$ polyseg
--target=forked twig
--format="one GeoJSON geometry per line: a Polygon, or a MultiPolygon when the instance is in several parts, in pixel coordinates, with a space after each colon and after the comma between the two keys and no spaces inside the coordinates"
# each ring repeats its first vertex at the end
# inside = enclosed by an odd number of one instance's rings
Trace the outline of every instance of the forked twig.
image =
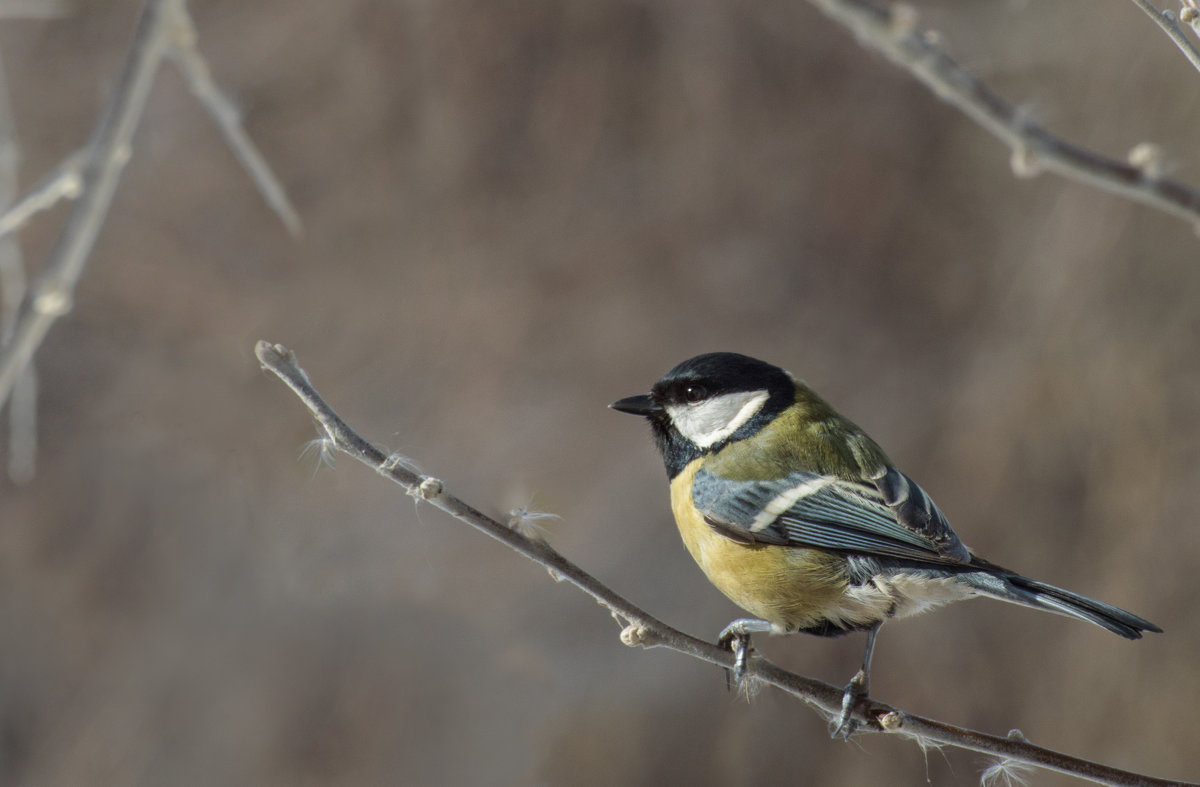
{"type": "Polygon", "coordinates": [[[19,374],[26,366],[55,320],[70,311],[74,290],[111,204],[120,176],[130,156],[131,139],[140,119],[160,61],[166,48],[172,15],[180,9],[182,0],[150,0],[139,21],[130,54],[126,60],[112,98],[88,145],[82,169],[82,189],[67,218],[62,232],[47,261],[32,283],[18,313],[12,336],[0,352],[0,406],[6,401],[19,374]]]}
{"type": "Polygon", "coordinates": [[[147,0],[112,96],[85,149],[69,157],[26,196],[0,216],[0,235],[18,229],[34,212],[47,208],[66,196],[76,198],[52,252],[24,295],[7,340],[0,350],[0,407],[7,401],[20,374],[26,367],[54,321],[70,311],[75,287],[88,260],[131,152],[132,138],[142,116],[150,90],[164,55],[171,55],[179,65],[193,93],[215,119],[227,141],[268,202],[293,234],[299,232],[299,219],[276,178],[240,126],[236,111],[213,83],[207,67],[195,46],[195,33],[184,0],[147,0]]]}

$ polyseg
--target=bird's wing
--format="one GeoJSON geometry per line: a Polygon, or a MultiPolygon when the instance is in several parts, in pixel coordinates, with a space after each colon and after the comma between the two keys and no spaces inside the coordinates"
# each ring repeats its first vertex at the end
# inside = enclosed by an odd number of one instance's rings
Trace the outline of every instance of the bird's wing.
{"type": "Polygon", "coordinates": [[[914,481],[890,467],[877,480],[858,482],[799,470],[776,480],[733,481],[702,469],[697,472],[692,488],[693,500],[711,527],[737,541],[824,548],[882,557],[945,563],[967,563],[972,557],[935,504],[914,481]]]}

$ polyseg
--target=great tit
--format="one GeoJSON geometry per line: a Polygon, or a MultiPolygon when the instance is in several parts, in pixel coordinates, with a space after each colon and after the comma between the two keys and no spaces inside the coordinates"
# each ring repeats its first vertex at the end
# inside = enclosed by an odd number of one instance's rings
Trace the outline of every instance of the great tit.
{"type": "Polygon", "coordinates": [[[833,735],[847,738],[854,732],[853,709],[868,694],[870,662],[878,629],[888,618],[912,615],[949,602],[984,596],[1089,621],[1130,640],[1161,628],[1124,610],[1018,574],[976,556],[961,541],[932,499],[894,464],[872,439],[787,371],[745,355],[725,352],[700,355],[678,364],[645,394],[619,399],[611,408],[647,418],[668,471],[672,511],[684,544],[712,584],[753,617],[735,619],[721,633],[719,642],[735,652],[734,681],[744,676],[751,632],[806,633],[829,637],[865,629],[868,639],[861,668],[847,686],[833,735]]]}

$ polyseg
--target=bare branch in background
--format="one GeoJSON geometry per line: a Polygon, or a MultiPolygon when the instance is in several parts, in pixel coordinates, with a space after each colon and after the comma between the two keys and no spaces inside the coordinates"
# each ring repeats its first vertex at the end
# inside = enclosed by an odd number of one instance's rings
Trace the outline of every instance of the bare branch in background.
{"type": "MultiPolygon", "coordinates": [[[[39,208],[37,199],[31,203],[27,198],[15,204],[19,186],[19,148],[6,77],[0,57],[0,346],[8,344],[15,330],[17,315],[27,287],[24,265],[18,244],[9,234],[39,208]]],[[[9,424],[7,473],[10,480],[16,483],[28,482],[35,472],[37,446],[37,373],[30,363],[15,381],[8,413],[9,424]]],[[[0,18],[50,18],[62,15],[66,11],[65,4],[51,0],[31,0],[27,2],[7,1],[0,3],[0,18]]],[[[50,205],[69,191],[53,183],[50,205]]],[[[45,194],[34,191],[44,200],[45,194]]]]}
{"type": "MultiPolygon", "coordinates": [[[[9,409],[8,474],[10,480],[19,483],[32,479],[36,460],[37,380],[35,367],[30,363],[17,379],[9,409]]],[[[20,305],[24,297],[27,283],[20,249],[14,237],[0,233],[0,345],[7,343],[13,334],[20,305]]],[[[15,198],[18,190],[18,148],[15,126],[3,64],[0,57],[0,210],[7,209],[15,198]]]]}
{"type": "MultiPolygon", "coordinates": [[[[448,492],[441,480],[414,472],[408,459],[384,452],[356,433],[321,397],[288,348],[260,340],[254,350],[263,368],[277,375],[311,411],[328,443],[402,486],[410,496],[424,500],[499,541],[546,568],[555,579],[569,582],[605,606],[624,627],[620,638],[627,646],[664,647],[728,669],[733,665],[731,652],[676,630],[636,606],[549,546],[539,534],[527,535],[523,528],[504,525],[448,492]]],[[[923,741],[955,746],[991,755],[1003,762],[1019,762],[1110,785],[1179,785],[1184,783],[1147,777],[1061,754],[1032,744],[1015,731],[1003,738],[917,716],[868,698],[856,707],[854,717],[872,731],[900,734],[923,741]]],[[[749,662],[748,675],[806,702],[828,718],[835,718],[840,712],[843,689],[780,669],[758,656],[749,662]]]]}
{"type": "Polygon", "coordinates": [[[243,128],[240,114],[231,100],[221,92],[212,79],[210,69],[198,50],[196,32],[191,18],[184,12],[180,14],[168,54],[180,69],[192,93],[201,103],[217,124],[227,143],[258,188],[264,199],[294,237],[301,233],[301,219],[288,198],[285,190],[243,128]]]}
{"type": "MultiPolygon", "coordinates": [[[[234,107],[213,83],[207,66],[195,47],[195,30],[183,0],[148,0],[139,20],[132,45],[111,98],[86,147],[64,161],[19,201],[0,192],[0,239],[20,228],[34,213],[49,208],[63,198],[76,199],[49,258],[26,291],[23,268],[0,260],[0,281],[8,307],[3,326],[3,345],[0,349],[0,408],[10,397],[52,324],[72,308],[73,293],[106,217],[122,173],[132,153],[131,143],[163,57],[168,54],[178,63],[193,93],[216,121],[225,138],[270,205],[293,235],[299,233],[300,221],[277,179],[243,130],[234,107]]],[[[29,453],[36,445],[29,431],[34,417],[14,415],[24,431],[12,444],[29,453]]],[[[9,182],[15,182],[15,143],[8,143],[1,166],[12,169],[9,182]]],[[[32,473],[32,453],[16,464],[17,475],[27,477],[32,473]]],[[[24,402],[37,398],[29,376],[19,396],[24,402]]],[[[0,133],[0,145],[7,138],[0,133]]]]}
{"type": "Polygon", "coordinates": [[[1046,170],[1150,206],[1188,221],[1200,233],[1200,191],[1180,182],[1161,177],[1155,168],[1144,168],[1118,161],[1058,138],[1036,124],[946,54],[932,38],[918,29],[915,11],[901,4],[884,9],[864,0],[808,0],[828,16],[852,31],[863,45],[880,52],[921,81],[940,98],[954,106],[1011,148],[1014,174],[1029,178],[1046,170]]]}
{"type": "Polygon", "coordinates": [[[22,303],[12,337],[0,352],[0,406],[6,401],[18,376],[26,367],[54,321],[70,311],[75,286],[89,257],[97,235],[109,209],[118,182],[131,153],[131,140],[141,116],[160,61],[167,46],[172,16],[181,6],[182,0],[150,0],[141,16],[130,54],[125,62],[113,96],[89,143],[82,169],[82,192],[67,218],[62,232],[49,258],[34,280],[22,303]]]}
{"type": "MultiPolygon", "coordinates": [[[[1131,0],[1141,9],[1160,27],[1196,69],[1200,71],[1200,52],[1195,45],[1187,36],[1175,15],[1169,11],[1161,11],[1147,0],[1131,0]]],[[[1195,8],[1185,8],[1184,12],[1191,11],[1190,16],[1195,17],[1195,8]]]]}
{"type": "Polygon", "coordinates": [[[82,191],[82,170],[85,160],[85,151],[81,150],[72,154],[62,161],[47,175],[30,189],[28,193],[9,206],[0,216],[0,238],[21,229],[36,213],[49,209],[64,199],[76,199],[82,191]]]}

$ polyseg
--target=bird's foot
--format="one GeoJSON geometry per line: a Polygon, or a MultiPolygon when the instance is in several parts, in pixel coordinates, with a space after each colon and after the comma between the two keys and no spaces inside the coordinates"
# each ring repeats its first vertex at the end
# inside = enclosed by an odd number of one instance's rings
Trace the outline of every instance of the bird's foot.
{"type": "Polygon", "coordinates": [[[858,721],[853,718],[853,714],[855,707],[859,702],[868,698],[868,675],[864,670],[860,670],[845,687],[840,715],[831,737],[838,738],[848,741],[860,726],[858,721]]]}
{"type": "Polygon", "coordinates": [[[728,688],[740,688],[746,676],[748,659],[751,649],[750,634],[754,632],[764,632],[773,630],[771,624],[766,621],[750,618],[741,618],[732,622],[722,630],[717,643],[719,647],[730,649],[734,656],[734,663],[731,669],[726,672],[728,688]]]}
{"type": "Polygon", "coordinates": [[[735,690],[742,686],[746,676],[748,657],[751,650],[751,639],[749,634],[735,633],[727,644],[734,654],[734,663],[732,668],[726,671],[727,690],[735,690]]]}

